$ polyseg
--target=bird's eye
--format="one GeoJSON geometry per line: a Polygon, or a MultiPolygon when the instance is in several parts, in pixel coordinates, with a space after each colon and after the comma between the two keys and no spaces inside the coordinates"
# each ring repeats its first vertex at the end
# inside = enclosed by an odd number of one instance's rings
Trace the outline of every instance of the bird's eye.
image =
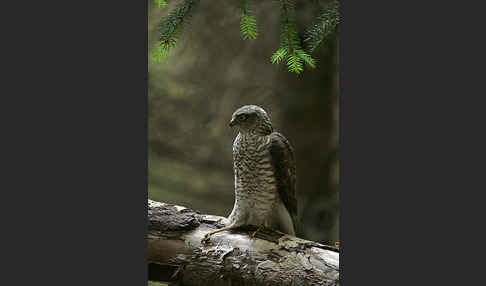
{"type": "Polygon", "coordinates": [[[247,115],[243,114],[239,116],[239,119],[243,121],[247,119],[247,115]]]}

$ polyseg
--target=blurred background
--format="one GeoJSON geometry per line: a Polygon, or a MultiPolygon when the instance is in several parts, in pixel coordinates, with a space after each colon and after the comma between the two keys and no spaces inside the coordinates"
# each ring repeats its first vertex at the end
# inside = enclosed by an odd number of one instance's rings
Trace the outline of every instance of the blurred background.
{"type": "MultiPolygon", "coordinates": [[[[339,205],[338,184],[339,178],[338,105],[339,97],[338,32],[311,54],[318,64],[315,69],[306,68],[301,75],[288,72],[285,64],[275,65],[270,63],[270,56],[279,48],[279,5],[274,1],[254,1],[254,10],[260,34],[256,40],[243,40],[239,30],[240,12],[235,1],[200,1],[191,21],[185,28],[176,48],[165,61],[159,63],[152,60],[151,55],[159,36],[157,27],[160,21],[179,1],[169,1],[168,7],[160,8],[151,0],[149,6],[148,105],[149,199],[187,206],[200,212],[228,217],[234,202],[234,184],[232,164],[232,144],[237,132],[227,126],[234,110],[245,104],[255,104],[263,107],[269,115],[276,130],[284,134],[294,148],[297,165],[297,177],[300,215],[304,226],[304,238],[332,245],[339,239],[339,205]]],[[[318,11],[312,1],[296,1],[298,27],[302,31],[311,24],[318,11]]]]}

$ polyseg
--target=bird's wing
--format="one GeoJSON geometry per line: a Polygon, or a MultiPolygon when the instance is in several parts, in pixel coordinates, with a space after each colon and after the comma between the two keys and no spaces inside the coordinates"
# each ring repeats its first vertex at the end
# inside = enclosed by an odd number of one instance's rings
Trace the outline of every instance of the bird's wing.
{"type": "Polygon", "coordinates": [[[297,226],[297,208],[296,185],[296,165],[293,152],[293,149],[286,138],[281,134],[277,132],[273,132],[270,136],[270,141],[268,147],[271,158],[272,167],[274,167],[278,192],[280,197],[292,218],[295,229],[297,226]]]}

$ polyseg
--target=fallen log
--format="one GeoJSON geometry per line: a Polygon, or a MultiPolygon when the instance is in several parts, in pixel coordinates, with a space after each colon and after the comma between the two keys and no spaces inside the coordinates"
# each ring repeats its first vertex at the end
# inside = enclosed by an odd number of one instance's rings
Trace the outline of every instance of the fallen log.
{"type": "Polygon", "coordinates": [[[187,286],[202,285],[339,285],[339,250],[334,247],[321,244],[266,229],[257,232],[255,238],[251,239],[249,235],[253,228],[221,232],[213,235],[208,243],[201,243],[201,239],[206,232],[225,226],[227,219],[223,217],[201,214],[184,207],[148,200],[148,260],[149,280],[169,282],[173,285],[183,285],[187,286]]]}

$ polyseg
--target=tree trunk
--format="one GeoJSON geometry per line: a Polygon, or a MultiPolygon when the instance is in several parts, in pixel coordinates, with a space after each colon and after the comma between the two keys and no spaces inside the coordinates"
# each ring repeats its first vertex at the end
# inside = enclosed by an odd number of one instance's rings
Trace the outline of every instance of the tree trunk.
{"type": "Polygon", "coordinates": [[[149,280],[171,282],[171,285],[183,285],[187,286],[200,285],[339,285],[339,250],[333,247],[305,240],[266,229],[257,232],[254,239],[249,238],[251,227],[235,231],[226,231],[214,234],[208,243],[201,243],[201,239],[206,232],[226,226],[227,219],[217,216],[200,214],[187,208],[148,200],[148,258],[149,280]]]}

